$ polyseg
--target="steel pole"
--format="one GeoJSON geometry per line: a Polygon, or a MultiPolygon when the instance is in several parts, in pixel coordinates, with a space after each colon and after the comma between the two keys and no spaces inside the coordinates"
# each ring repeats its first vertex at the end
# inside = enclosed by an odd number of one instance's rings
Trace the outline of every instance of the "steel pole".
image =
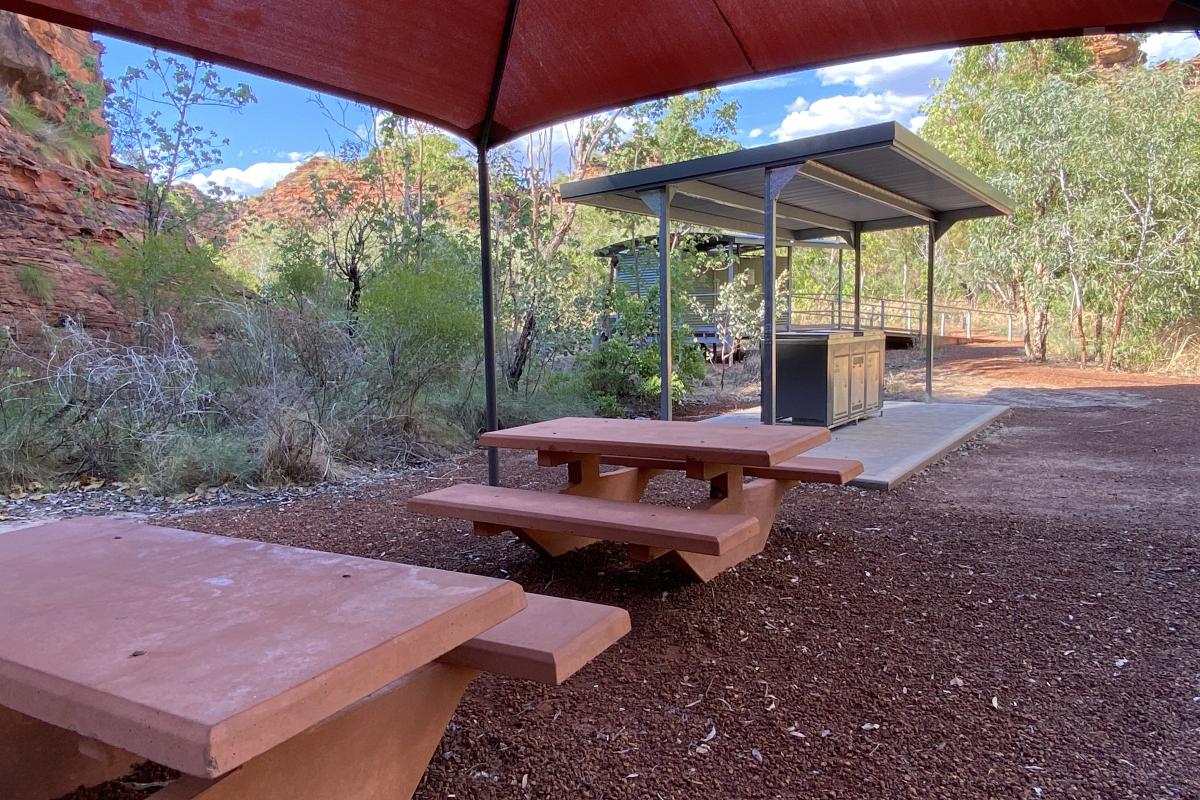
{"type": "Polygon", "coordinates": [[[854,284],[853,289],[854,311],[854,329],[857,331],[861,329],[861,223],[852,223],[853,231],[855,257],[854,264],[854,284]]]}
{"type": "Polygon", "coordinates": [[[837,275],[836,322],[837,328],[839,329],[843,326],[842,301],[844,289],[844,270],[843,265],[844,249],[839,248],[837,255],[837,266],[838,270],[837,275]]]}
{"type": "Polygon", "coordinates": [[[670,221],[669,209],[670,201],[667,191],[663,190],[661,203],[659,209],[659,233],[658,238],[659,260],[659,333],[660,359],[660,419],[669,421],[672,417],[672,347],[671,302],[671,279],[669,267],[670,221]]]}
{"type": "Polygon", "coordinates": [[[764,306],[762,351],[761,355],[760,390],[761,422],[772,426],[776,421],[775,338],[776,325],[774,300],[776,233],[776,196],[772,189],[772,171],[767,169],[765,178],[764,221],[763,285],[762,289],[764,306]]]}
{"type": "MultiPolygon", "coordinates": [[[[494,330],[494,301],[490,211],[489,173],[487,161],[487,149],[480,147],[478,151],[478,172],[481,263],[481,291],[483,315],[484,374],[485,401],[485,429],[490,432],[498,429],[495,335],[494,330]]],[[[489,484],[494,486],[499,484],[499,468],[498,449],[490,446],[487,450],[488,478],[489,484]]]]}
{"type": "Polygon", "coordinates": [[[934,275],[936,232],[934,223],[929,223],[928,228],[926,292],[927,319],[925,363],[925,401],[931,404],[933,396],[932,380],[934,327],[933,320],[934,292],[934,275]]]}
{"type": "Polygon", "coordinates": [[[776,353],[775,264],[777,241],[777,200],[780,193],[798,170],[798,165],[764,170],[764,245],[763,268],[764,331],[762,348],[760,386],[761,419],[764,424],[774,425],[776,421],[776,353]]]}

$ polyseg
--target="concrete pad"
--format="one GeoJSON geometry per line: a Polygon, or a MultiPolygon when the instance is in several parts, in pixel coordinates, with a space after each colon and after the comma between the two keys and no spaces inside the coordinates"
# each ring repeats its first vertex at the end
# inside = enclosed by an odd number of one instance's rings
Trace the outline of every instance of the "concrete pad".
{"type": "MultiPolygon", "coordinates": [[[[850,484],[863,488],[889,490],[960,445],[1008,410],[1007,405],[886,401],[882,415],[842,427],[832,432],[832,441],[807,451],[805,456],[854,459],[863,462],[864,472],[850,484]]],[[[705,420],[711,423],[749,424],[759,419],[760,411],[756,406],[705,420]]]]}

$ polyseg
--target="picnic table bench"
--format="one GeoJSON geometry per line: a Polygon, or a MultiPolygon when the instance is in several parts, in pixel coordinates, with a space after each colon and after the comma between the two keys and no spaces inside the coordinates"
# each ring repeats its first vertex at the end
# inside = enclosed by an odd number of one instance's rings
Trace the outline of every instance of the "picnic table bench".
{"type": "Polygon", "coordinates": [[[511,531],[547,555],[555,556],[605,540],[625,544],[633,558],[642,562],[667,555],[704,582],[763,549],[783,494],[799,481],[845,484],[863,471],[859,461],[807,458],[799,454],[831,439],[828,429],[816,427],[709,424],[642,420],[564,418],[483,434],[478,442],[484,446],[537,450],[539,464],[550,467],[566,465],[568,484],[557,494],[531,490],[460,484],[411,498],[407,508],[416,513],[467,519],[480,536],[511,531]],[[710,482],[710,500],[694,509],[640,503],[650,479],[667,470],[679,470],[691,478],[710,482]],[[616,469],[601,471],[602,464],[616,469]]]}
{"type": "Polygon", "coordinates": [[[630,630],[627,612],[612,607],[528,594],[510,581],[113,520],[81,518],[4,533],[0,542],[0,799],[49,800],[80,787],[119,777],[139,761],[152,760],[185,775],[153,795],[154,800],[327,800],[410,797],[468,683],[482,671],[555,684],[564,680],[630,630]]]}

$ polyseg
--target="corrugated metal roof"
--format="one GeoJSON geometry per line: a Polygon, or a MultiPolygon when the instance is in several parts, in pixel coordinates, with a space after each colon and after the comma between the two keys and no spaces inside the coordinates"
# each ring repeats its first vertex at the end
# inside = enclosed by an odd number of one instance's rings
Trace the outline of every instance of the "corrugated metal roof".
{"type": "Polygon", "coordinates": [[[779,194],[777,206],[777,235],[781,241],[803,241],[848,233],[852,223],[861,223],[865,231],[917,226],[933,221],[948,225],[958,220],[1010,214],[1012,203],[1004,195],[899,124],[888,122],[804,139],[564,184],[560,190],[564,200],[622,211],[652,215],[638,193],[670,187],[675,189],[670,211],[676,220],[731,231],[762,235],[764,184],[767,169],[796,166],[800,169],[779,194]]]}

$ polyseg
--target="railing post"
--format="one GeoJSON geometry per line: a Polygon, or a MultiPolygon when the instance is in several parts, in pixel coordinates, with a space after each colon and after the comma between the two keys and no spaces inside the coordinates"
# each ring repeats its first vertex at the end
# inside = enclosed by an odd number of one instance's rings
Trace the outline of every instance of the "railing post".
{"type": "Polygon", "coordinates": [[[1007,340],[1011,342],[1013,337],[1012,335],[1013,319],[1011,313],[1007,318],[1007,340]]]}
{"type": "Polygon", "coordinates": [[[880,329],[886,329],[886,321],[885,300],[881,298],[880,303],[880,329]]]}
{"type": "Polygon", "coordinates": [[[945,331],[946,315],[944,311],[940,315],[940,335],[943,339],[945,336],[945,331]]]}
{"type": "Polygon", "coordinates": [[[972,336],[972,318],[971,311],[969,310],[965,312],[965,328],[966,338],[971,340],[972,336]]]}

